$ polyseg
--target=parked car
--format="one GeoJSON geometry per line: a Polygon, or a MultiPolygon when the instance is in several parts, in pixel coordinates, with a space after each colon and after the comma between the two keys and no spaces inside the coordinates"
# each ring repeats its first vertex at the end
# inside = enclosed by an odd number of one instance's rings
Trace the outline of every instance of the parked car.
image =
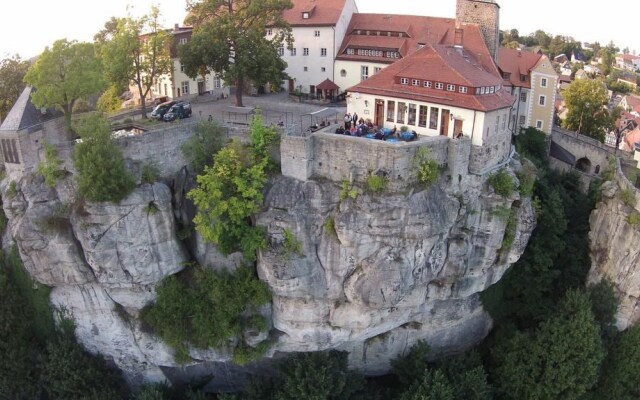
{"type": "Polygon", "coordinates": [[[190,117],[192,114],[191,104],[187,102],[179,102],[173,105],[172,105],[170,109],[163,115],[163,120],[167,122],[190,117]]]}
{"type": "Polygon", "coordinates": [[[159,104],[155,107],[151,113],[151,118],[162,120],[165,114],[171,107],[177,103],[179,103],[176,101],[170,101],[159,104]]]}

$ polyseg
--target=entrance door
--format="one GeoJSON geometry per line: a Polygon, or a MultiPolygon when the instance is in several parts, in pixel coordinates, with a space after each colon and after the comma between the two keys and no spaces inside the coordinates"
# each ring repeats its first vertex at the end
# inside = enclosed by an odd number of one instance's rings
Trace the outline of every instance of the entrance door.
{"type": "Polygon", "coordinates": [[[441,122],[440,135],[447,136],[448,136],[448,132],[450,116],[450,110],[443,109],[442,112],[441,118],[441,122]]]}
{"type": "Polygon", "coordinates": [[[310,87],[309,94],[313,97],[315,98],[316,94],[315,85],[310,85],[310,87]]]}
{"type": "Polygon", "coordinates": [[[290,92],[294,92],[294,81],[293,79],[289,79],[288,82],[288,91],[290,92]]]}
{"type": "Polygon", "coordinates": [[[459,133],[463,132],[462,131],[463,121],[458,119],[455,119],[454,122],[454,130],[453,134],[455,138],[459,133]]]}
{"type": "Polygon", "coordinates": [[[384,101],[376,98],[375,103],[375,108],[374,123],[377,127],[381,127],[383,126],[384,116],[384,101]]]}
{"type": "Polygon", "coordinates": [[[205,82],[203,81],[199,81],[198,84],[198,94],[201,95],[206,91],[205,88],[205,82]]]}

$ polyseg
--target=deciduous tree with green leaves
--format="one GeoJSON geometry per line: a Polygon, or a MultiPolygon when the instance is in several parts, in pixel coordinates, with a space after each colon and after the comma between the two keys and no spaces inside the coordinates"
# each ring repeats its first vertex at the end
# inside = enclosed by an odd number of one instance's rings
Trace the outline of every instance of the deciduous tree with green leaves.
{"type": "Polygon", "coordinates": [[[36,89],[31,98],[33,103],[37,107],[57,107],[63,111],[67,128],[72,133],[71,119],[74,106],[79,100],[86,99],[90,96],[101,92],[105,85],[104,75],[100,59],[96,56],[94,44],[90,43],[79,42],[63,39],[55,42],[51,48],[47,47],[35,63],[28,71],[24,79],[27,84],[32,86],[36,89]]]}
{"type": "Polygon", "coordinates": [[[23,90],[25,86],[23,79],[30,65],[28,62],[22,60],[18,54],[4,59],[0,63],[0,123],[2,122],[23,90]]]}
{"type": "Polygon", "coordinates": [[[146,111],[146,100],[152,87],[160,76],[171,72],[172,64],[169,50],[171,37],[160,25],[160,13],[158,8],[154,6],[149,14],[136,19],[129,17],[119,20],[116,32],[110,40],[101,46],[101,53],[106,75],[110,82],[117,84],[125,80],[133,83],[137,88],[140,98],[143,118],[147,118],[146,111]]]}
{"type": "Polygon", "coordinates": [[[608,97],[606,85],[601,80],[579,79],[571,83],[568,89],[563,94],[568,110],[567,118],[563,122],[563,127],[594,138],[603,141],[606,133],[613,128],[614,120],[607,109],[608,97]]]}
{"type": "Polygon", "coordinates": [[[236,106],[241,107],[243,90],[247,79],[251,80],[257,87],[270,82],[279,84],[285,77],[284,71],[286,64],[278,55],[278,48],[285,45],[289,46],[292,41],[289,24],[283,19],[282,13],[293,6],[290,0],[201,0],[188,5],[189,15],[188,22],[194,26],[194,32],[190,42],[179,47],[180,59],[187,75],[193,78],[211,71],[221,74],[226,82],[236,84],[236,106]],[[270,38],[264,37],[268,26],[276,33],[270,38]]]}

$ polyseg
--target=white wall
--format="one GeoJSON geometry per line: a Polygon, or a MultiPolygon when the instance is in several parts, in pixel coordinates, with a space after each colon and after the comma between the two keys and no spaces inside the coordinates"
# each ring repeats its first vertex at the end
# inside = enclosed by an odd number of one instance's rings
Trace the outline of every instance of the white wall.
{"type": "MultiPolygon", "coordinates": [[[[204,78],[200,77],[193,79],[189,78],[185,73],[181,71],[181,64],[178,58],[173,59],[173,66],[174,72],[173,81],[174,89],[172,97],[179,97],[177,88],[180,88],[180,97],[184,96],[185,94],[182,89],[182,82],[189,82],[189,95],[198,95],[198,81],[200,81],[204,78]]],[[[227,97],[229,94],[229,88],[225,86],[224,81],[219,78],[219,87],[216,87],[216,79],[217,74],[209,73],[204,77],[205,83],[205,90],[215,95],[225,94],[227,97]]]]}
{"type": "Polygon", "coordinates": [[[379,68],[383,69],[390,65],[388,64],[367,62],[336,60],[335,63],[335,72],[336,78],[334,82],[340,87],[340,91],[342,92],[355,85],[361,82],[361,68],[366,65],[369,69],[369,77],[374,75],[375,68],[379,68]],[[341,76],[344,69],[345,76],[341,76]]]}
{"type": "Polygon", "coordinates": [[[342,13],[336,25],[335,30],[335,34],[334,49],[333,55],[334,59],[341,46],[348,29],[349,24],[354,13],[358,13],[358,10],[354,0],[346,0],[344,8],[342,13]]]}
{"type": "Polygon", "coordinates": [[[396,126],[399,130],[402,125],[408,126],[410,130],[415,130],[418,134],[428,136],[439,136],[440,131],[442,110],[447,109],[452,117],[449,122],[448,137],[454,138],[454,119],[462,120],[462,131],[464,135],[471,138],[473,145],[481,146],[488,136],[508,134],[508,120],[510,112],[510,107],[488,113],[455,107],[447,106],[431,103],[364,94],[351,93],[347,100],[347,111],[352,114],[356,112],[360,118],[375,120],[375,109],[376,99],[385,101],[383,127],[390,128],[396,126]],[[428,106],[430,111],[427,117],[427,127],[418,127],[420,106],[428,106]],[[437,129],[429,129],[430,112],[432,107],[439,109],[437,129]],[[404,123],[397,123],[398,101],[406,103],[407,107],[404,118],[404,123]],[[408,125],[408,104],[416,104],[416,124],[408,125]],[[395,115],[394,122],[387,121],[387,107],[388,101],[395,101],[395,115]],[[498,129],[496,133],[496,121],[499,117],[498,129]]]}

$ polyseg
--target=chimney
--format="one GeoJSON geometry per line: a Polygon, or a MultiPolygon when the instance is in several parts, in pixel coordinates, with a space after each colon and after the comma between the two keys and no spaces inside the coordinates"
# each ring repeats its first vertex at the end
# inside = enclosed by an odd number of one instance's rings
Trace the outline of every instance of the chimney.
{"type": "Polygon", "coordinates": [[[463,48],[463,29],[461,28],[457,28],[455,29],[454,40],[454,47],[459,54],[462,54],[463,48]]]}
{"type": "Polygon", "coordinates": [[[180,24],[176,23],[174,25],[174,31],[178,31],[179,29],[179,25],[180,24]]]}

